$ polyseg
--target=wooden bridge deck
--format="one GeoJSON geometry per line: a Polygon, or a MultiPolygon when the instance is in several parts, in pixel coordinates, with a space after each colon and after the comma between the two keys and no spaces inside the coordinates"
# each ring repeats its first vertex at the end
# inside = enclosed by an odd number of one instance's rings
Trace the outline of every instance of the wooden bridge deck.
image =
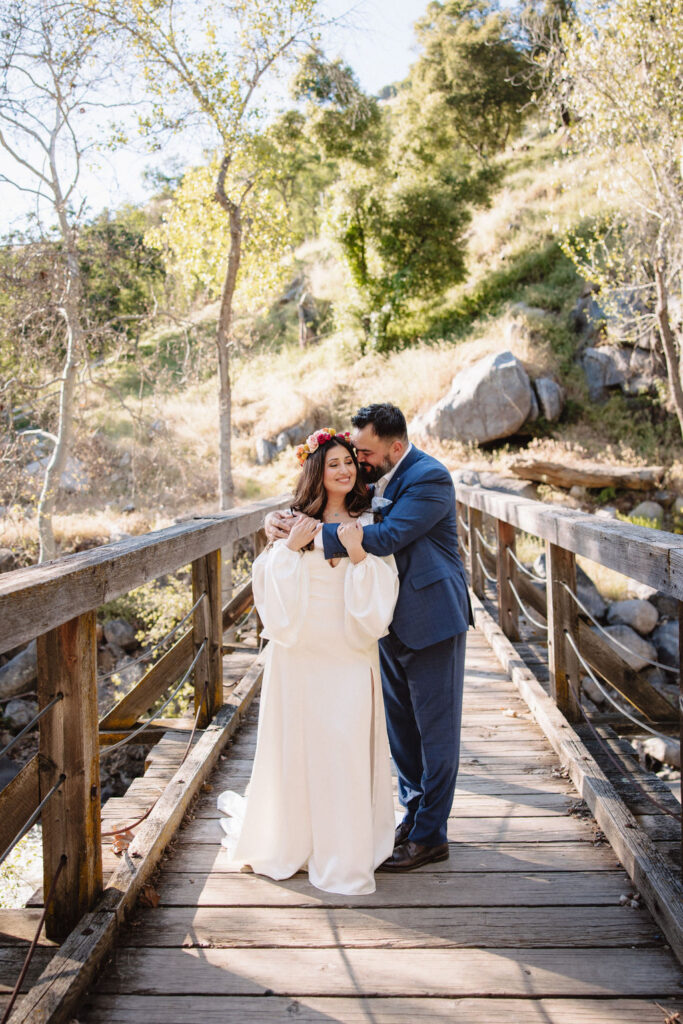
{"type": "MultiPolygon", "coordinates": [[[[584,813],[549,744],[480,632],[471,632],[469,641],[461,771],[449,828],[451,860],[404,876],[378,875],[376,894],[352,898],[319,893],[302,874],[281,883],[235,870],[221,846],[216,797],[223,788],[245,789],[255,746],[256,712],[254,708],[179,832],[156,883],[158,906],[140,907],[77,1016],[80,1024],[165,1024],[284,1021],[412,1022],[457,1020],[463,1024],[607,1024],[663,1024],[682,1008],[681,970],[645,909],[619,903],[633,887],[591,817],[584,813]]],[[[146,775],[108,812],[123,820],[146,807],[176,761],[172,742],[162,743],[146,775]]]]}

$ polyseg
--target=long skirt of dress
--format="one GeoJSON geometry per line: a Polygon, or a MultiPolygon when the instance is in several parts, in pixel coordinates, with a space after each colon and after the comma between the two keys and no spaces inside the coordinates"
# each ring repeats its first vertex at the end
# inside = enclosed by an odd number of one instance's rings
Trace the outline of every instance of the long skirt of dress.
{"type": "MultiPolygon", "coordinates": [[[[358,644],[358,619],[349,621],[349,606],[360,615],[383,599],[373,575],[381,577],[386,605],[387,571],[378,558],[379,566],[350,566],[347,561],[333,568],[317,550],[305,554],[306,562],[295,567],[308,578],[298,581],[298,611],[288,610],[296,622],[294,646],[286,646],[272,639],[268,645],[254,765],[246,799],[229,791],[220,795],[217,807],[231,817],[222,821],[232,859],[274,879],[288,878],[307,865],[310,882],[322,890],[346,894],[365,894],[375,891],[374,869],[393,852],[394,817],[390,762],[382,697],[376,640],[363,639],[363,651],[349,642],[349,637],[358,644]]],[[[281,567],[302,556],[286,549],[275,556],[281,567]]],[[[269,623],[271,633],[277,633],[271,606],[269,623]]]]}

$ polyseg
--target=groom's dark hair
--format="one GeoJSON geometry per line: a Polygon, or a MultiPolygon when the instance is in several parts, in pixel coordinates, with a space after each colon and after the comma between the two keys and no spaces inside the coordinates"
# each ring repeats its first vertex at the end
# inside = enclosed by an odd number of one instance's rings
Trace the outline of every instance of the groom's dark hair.
{"type": "Polygon", "coordinates": [[[386,439],[398,439],[405,442],[408,440],[406,420],[404,415],[399,408],[389,403],[376,403],[362,407],[351,419],[352,425],[359,430],[370,424],[377,436],[386,439]]]}

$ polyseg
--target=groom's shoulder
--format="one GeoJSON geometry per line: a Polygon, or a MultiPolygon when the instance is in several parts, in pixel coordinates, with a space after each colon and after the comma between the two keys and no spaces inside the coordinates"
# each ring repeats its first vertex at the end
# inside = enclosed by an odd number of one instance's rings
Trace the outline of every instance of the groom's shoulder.
{"type": "Polygon", "coordinates": [[[435,458],[422,450],[415,448],[416,456],[409,470],[410,475],[416,479],[426,479],[437,480],[444,482],[452,483],[451,474],[445,465],[435,458]]]}

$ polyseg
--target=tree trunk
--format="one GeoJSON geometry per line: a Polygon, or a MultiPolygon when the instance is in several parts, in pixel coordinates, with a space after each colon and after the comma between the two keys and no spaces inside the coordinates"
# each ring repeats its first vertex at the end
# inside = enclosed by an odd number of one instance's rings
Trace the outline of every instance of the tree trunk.
{"type": "Polygon", "coordinates": [[[681,364],[678,348],[670,322],[668,307],[668,291],[666,281],[666,263],[663,257],[658,257],[654,263],[655,278],[657,293],[657,318],[660,336],[664,350],[671,396],[682,434],[683,434],[683,386],[681,382],[681,364]]]}
{"type": "Polygon", "coordinates": [[[242,236],[242,221],[240,207],[230,202],[228,210],[230,221],[230,249],[227,268],[222,291],[221,303],[217,327],[217,337],[219,380],[219,485],[220,507],[222,512],[234,506],[234,485],[231,464],[231,401],[230,356],[232,313],[232,306],[241,256],[242,236]]]}
{"type": "Polygon", "coordinates": [[[79,355],[82,337],[79,313],[82,293],[80,271],[72,233],[63,215],[59,220],[67,255],[67,280],[63,306],[61,311],[66,324],[67,348],[60,393],[58,426],[56,432],[57,440],[47,466],[37,509],[40,548],[39,561],[43,562],[55,557],[56,551],[52,518],[60,485],[61,475],[65,465],[71,441],[73,418],[73,406],[79,355]]]}

